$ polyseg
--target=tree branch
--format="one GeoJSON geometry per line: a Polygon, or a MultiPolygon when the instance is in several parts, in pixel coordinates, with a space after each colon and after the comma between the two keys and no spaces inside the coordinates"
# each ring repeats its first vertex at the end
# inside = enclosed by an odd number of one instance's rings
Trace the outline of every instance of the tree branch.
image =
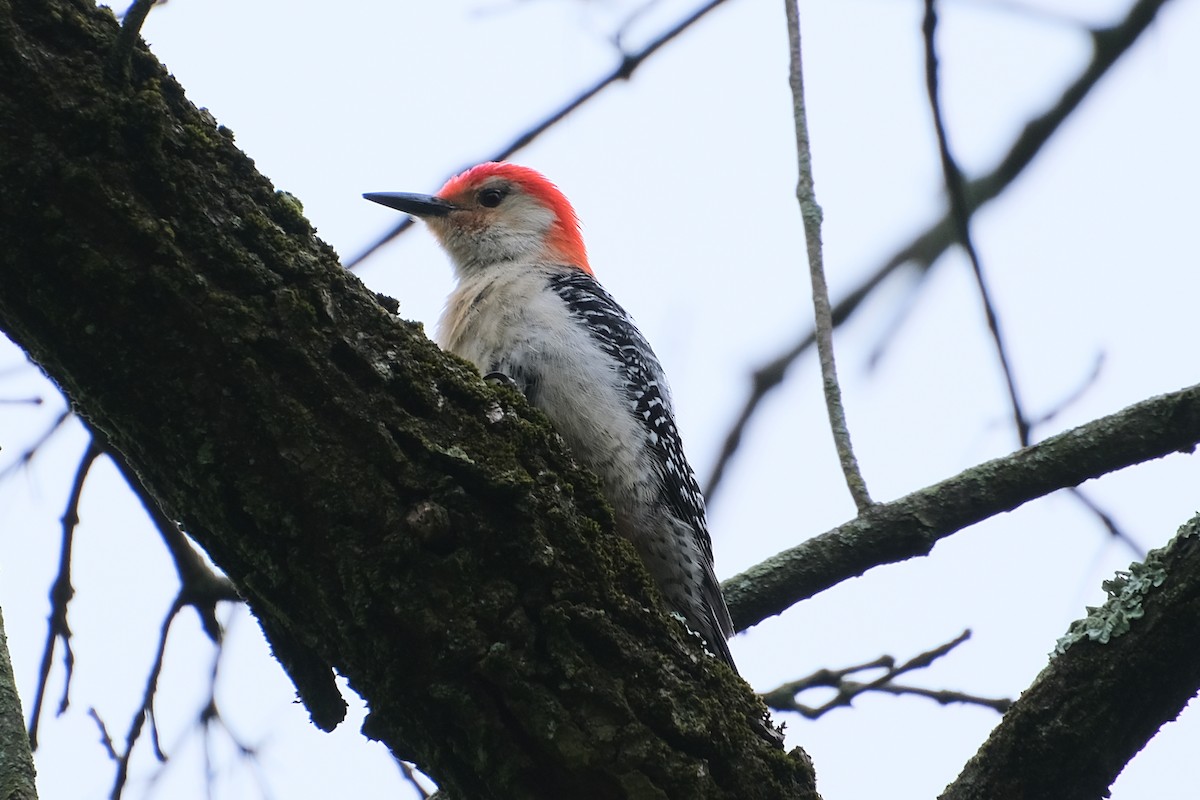
{"type": "Polygon", "coordinates": [[[66,507],[60,519],[62,530],[59,567],[50,591],[51,610],[47,622],[47,637],[43,652],[29,729],[30,746],[36,751],[38,744],[38,731],[56,643],[61,640],[64,665],[63,689],[57,712],[63,714],[69,706],[69,696],[74,666],[74,655],[71,643],[72,635],[68,621],[68,606],[75,593],[71,576],[74,535],[80,520],[78,512],[86,477],[101,451],[94,441],[90,441],[76,469],[66,507]]]}
{"type": "MultiPolygon", "coordinates": [[[[507,145],[478,161],[504,161],[530,144],[541,135],[613,84],[630,79],[637,68],[664,46],[676,38],[726,0],[708,0],[661,34],[636,53],[626,53],[616,67],[574,98],[528,128],[507,145]]],[[[346,263],[346,269],[354,269],[383,246],[413,226],[415,220],[410,215],[396,224],[386,233],[346,263]]]]}
{"type": "Polygon", "coordinates": [[[895,678],[905,673],[925,668],[970,638],[969,629],[954,639],[898,665],[892,656],[884,655],[873,661],[839,669],[822,669],[806,677],[785,684],[763,695],[764,702],[772,709],[797,712],[809,719],[816,719],[838,707],[849,707],[859,695],[872,691],[897,695],[911,694],[932,699],[941,704],[957,703],[981,705],[1003,713],[1013,702],[1007,699],[984,698],[950,690],[933,690],[895,683],[895,678]],[[810,706],[799,701],[800,694],[815,688],[831,688],[835,690],[834,696],[820,706],[810,706]],[[849,676],[869,670],[884,670],[878,677],[867,682],[850,680],[849,676]]]}
{"type": "Polygon", "coordinates": [[[923,30],[925,50],[927,90],[942,164],[949,209],[948,213],[953,222],[957,240],[967,255],[981,300],[989,332],[995,347],[1008,394],[1019,446],[1026,447],[1031,443],[1031,424],[1020,400],[1014,373],[1000,326],[999,316],[984,276],[981,261],[971,233],[971,220],[972,210],[967,203],[963,175],[950,148],[939,96],[939,66],[935,38],[937,23],[936,0],[925,0],[925,12],[923,30]]]}
{"type": "MultiPolygon", "coordinates": [[[[1137,0],[1120,23],[1112,27],[1092,32],[1094,50],[1092,59],[1049,109],[1028,121],[999,163],[987,174],[971,180],[964,187],[968,210],[971,215],[1001,193],[1024,171],[1045,144],[1107,73],[1147,29],[1167,0],[1137,0]]],[[[840,325],[852,316],[871,293],[889,277],[907,265],[912,265],[924,274],[956,240],[952,214],[948,210],[942,217],[900,248],[855,289],[832,307],[834,325],[840,325]]],[[[814,334],[808,331],[778,356],[752,374],[750,391],[741,411],[727,434],[717,461],[704,485],[707,501],[712,502],[749,423],[767,395],[782,383],[790,366],[813,345],[814,334]]]]}
{"type": "Polygon", "coordinates": [[[112,15],[87,0],[0,1],[0,169],[10,213],[0,217],[0,326],[49,374],[141,478],[165,513],[200,543],[245,596],[318,725],[330,728],[341,716],[333,669],[346,676],[372,709],[363,730],[464,798],[665,796],[705,798],[816,798],[811,764],[801,751],[778,751],[756,732],[765,709],[752,691],[667,615],[633,549],[616,535],[593,478],[579,472],[546,422],[512,393],[492,390],[465,363],[444,354],[413,325],[389,314],[233,144],[231,134],[187,102],[181,89],[141,44],[131,53],[128,80],[112,81],[103,66],[118,34],[112,15]]]}
{"type": "Polygon", "coordinates": [[[1104,584],[1110,599],[1072,627],[1049,664],[1009,710],[982,748],[941,796],[941,800],[979,800],[1014,797],[1036,800],[1086,800],[1102,797],[1125,765],[1165,723],[1175,718],[1200,687],[1200,515],[1187,523],[1165,549],[1152,551],[1145,561],[1104,584]]]}
{"type": "Polygon", "coordinates": [[[799,12],[796,0],[785,0],[790,56],[789,81],[793,98],[793,115],[797,146],[799,174],[796,193],[804,226],[812,288],[816,336],[826,407],[839,460],[848,488],[859,512],[864,512],[873,504],[853,450],[837,375],[833,345],[833,321],[824,269],[821,236],[822,210],[816,199],[812,168],[812,158],[808,132],[804,89],[799,12]]]}
{"type": "Polygon", "coordinates": [[[937,542],[967,526],[1063,488],[1070,487],[1112,471],[1177,452],[1191,452],[1200,440],[1200,389],[1199,385],[1137,403],[1119,412],[1072,429],[1010,455],[980,464],[958,475],[893,502],[875,505],[866,514],[783,552],[722,583],[736,629],[743,630],[823,590],[878,566],[928,554],[937,542]]]}

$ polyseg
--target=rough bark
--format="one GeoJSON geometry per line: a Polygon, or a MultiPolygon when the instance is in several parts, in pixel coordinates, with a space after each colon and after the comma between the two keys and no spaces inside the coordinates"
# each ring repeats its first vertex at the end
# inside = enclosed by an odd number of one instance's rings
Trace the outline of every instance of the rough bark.
{"type": "Polygon", "coordinates": [[[1108,795],[1108,788],[1126,764],[1164,724],[1178,715],[1200,687],[1200,516],[1187,523],[1167,548],[1152,552],[1146,560],[1106,586],[1111,598],[1073,626],[1057,647],[1058,653],[1016,703],[952,785],[941,796],[941,800],[993,800],[1004,797],[1025,800],[1090,800],[1108,795]]]}
{"type": "Polygon", "coordinates": [[[591,479],[577,471],[544,421],[508,390],[492,391],[468,366],[442,355],[415,326],[387,312],[314,234],[293,198],[276,192],[233,145],[233,135],[187,101],[181,89],[139,42],[123,53],[112,14],[81,0],[0,0],[0,325],[46,372],[241,589],[319,726],[332,728],[343,713],[330,668],[344,674],[372,707],[366,730],[400,757],[415,761],[461,798],[816,798],[808,758],[774,749],[753,730],[762,704],[665,614],[630,548],[611,533],[611,521],[591,479]]]}
{"type": "Polygon", "coordinates": [[[0,797],[4,800],[37,800],[35,781],[35,772],[30,745],[29,735],[25,728],[23,713],[9,654],[2,616],[0,616],[0,797]]]}

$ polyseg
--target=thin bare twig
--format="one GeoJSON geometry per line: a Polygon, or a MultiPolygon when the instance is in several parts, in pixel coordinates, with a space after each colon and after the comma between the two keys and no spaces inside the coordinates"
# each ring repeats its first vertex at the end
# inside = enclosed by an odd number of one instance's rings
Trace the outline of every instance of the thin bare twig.
{"type": "Polygon", "coordinates": [[[121,454],[106,445],[105,450],[140,501],[156,527],[171,556],[181,582],[179,597],[181,602],[195,609],[206,633],[214,643],[220,643],[221,631],[216,615],[216,604],[221,601],[241,602],[242,599],[232,581],[214,571],[191,544],[177,524],[162,509],[121,454]]]}
{"type": "MultiPolygon", "coordinates": [[[[167,641],[172,624],[187,603],[182,588],[162,623],[155,660],[147,680],[141,705],[132,718],[123,751],[118,753],[97,715],[92,712],[105,735],[110,754],[117,763],[117,769],[110,795],[111,800],[119,800],[126,785],[132,752],[147,722],[149,723],[152,746],[157,759],[164,764],[169,760],[163,748],[155,716],[154,703],[157,691],[157,682],[163,669],[167,641]]],[[[223,649],[218,642],[210,674],[207,699],[201,708],[197,718],[198,727],[205,735],[205,758],[211,769],[206,770],[206,775],[215,774],[211,767],[211,753],[208,746],[208,736],[214,725],[219,725],[229,737],[241,756],[249,759],[257,766],[257,748],[240,740],[229,728],[220,714],[216,702],[216,683],[223,649]]],[[[265,797],[269,794],[265,780],[256,772],[265,797]]],[[[160,769],[150,782],[156,782],[163,773],[160,769]]]]}
{"type": "Polygon", "coordinates": [[[982,705],[1003,713],[1011,704],[1012,700],[980,697],[964,693],[946,690],[933,690],[897,684],[893,680],[903,674],[928,667],[970,638],[971,632],[967,630],[953,640],[921,654],[898,666],[892,656],[885,655],[871,662],[835,670],[822,669],[807,677],[783,685],[763,695],[764,702],[773,710],[797,712],[809,719],[816,719],[837,707],[849,707],[855,698],[867,692],[881,692],[895,695],[910,694],[931,698],[944,705],[952,702],[982,705]],[[798,701],[800,694],[815,688],[831,688],[836,690],[834,697],[819,706],[810,706],[798,701]],[[882,668],[882,674],[873,680],[862,682],[848,679],[850,675],[882,668]]]}
{"type": "Polygon", "coordinates": [[[1071,29],[1078,29],[1086,27],[1086,22],[1081,18],[1030,3],[1013,0],[979,0],[971,4],[982,10],[990,10],[1035,21],[1042,24],[1071,29]]]}
{"type": "Polygon", "coordinates": [[[47,430],[42,433],[35,442],[28,447],[16,458],[0,472],[0,478],[6,477],[29,464],[40,449],[53,435],[72,415],[70,409],[64,409],[56,417],[47,430]]]}
{"type": "MultiPolygon", "coordinates": [[[[985,280],[980,260],[970,232],[970,212],[965,195],[962,174],[950,150],[939,98],[938,65],[935,43],[937,20],[935,0],[926,0],[923,33],[925,42],[927,87],[941,158],[951,213],[960,243],[968,256],[980,295],[989,331],[995,347],[1005,381],[1020,446],[1026,447],[1031,443],[1033,423],[1029,418],[1020,400],[1011,363],[1000,327],[999,318],[985,280]]],[[[1126,544],[1138,557],[1144,557],[1144,551],[1116,524],[1115,520],[1075,486],[1069,491],[1101,524],[1113,537],[1126,544]]],[[[1093,370],[1093,375],[1080,392],[1098,376],[1102,359],[1098,359],[1093,370]]],[[[1078,391],[1067,402],[1078,396],[1078,391]]]]}
{"type": "Polygon", "coordinates": [[[999,318],[984,276],[980,259],[970,231],[971,209],[967,202],[962,173],[950,149],[939,97],[938,61],[935,43],[937,20],[935,0],[925,0],[925,11],[923,27],[927,87],[943,170],[950,211],[958,241],[968,256],[983,306],[989,331],[994,344],[1004,377],[1020,446],[1025,447],[1031,443],[1031,425],[1020,401],[1010,360],[1000,328],[999,318]]]}
{"type": "Polygon", "coordinates": [[[1061,399],[1050,409],[1031,421],[1031,425],[1036,428],[1051,422],[1064,411],[1079,401],[1098,381],[1102,373],[1106,358],[1104,351],[1099,351],[1095,356],[1090,371],[1077,386],[1061,399]]]}
{"type": "Polygon", "coordinates": [[[1101,525],[1109,532],[1110,536],[1123,544],[1140,560],[1144,559],[1147,551],[1126,531],[1118,524],[1114,517],[1101,507],[1078,487],[1073,487],[1068,490],[1072,496],[1100,521],[1101,525]]]}
{"type": "Polygon", "coordinates": [[[100,734],[100,740],[102,745],[111,759],[117,762],[120,758],[117,753],[111,736],[105,724],[94,707],[90,707],[87,714],[93,719],[97,726],[100,734]]]}
{"type": "Polygon", "coordinates": [[[840,464],[851,495],[860,513],[868,510],[872,502],[853,451],[837,376],[832,338],[833,324],[827,284],[825,279],[821,238],[822,209],[816,200],[811,161],[811,151],[806,116],[799,16],[796,0],[785,0],[790,50],[789,82],[792,90],[794,123],[796,134],[799,174],[796,193],[804,226],[814,305],[817,343],[827,410],[840,464]]]}
{"type": "MultiPolygon", "coordinates": [[[[998,164],[986,174],[966,182],[965,193],[969,209],[973,213],[1004,191],[1022,172],[1110,69],[1142,35],[1168,0],[1138,0],[1119,24],[1092,32],[1094,56],[1049,109],[1027,122],[998,164]]],[[[891,275],[910,264],[923,277],[928,270],[955,241],[952,217],[948,212],[898,250],[857,287],[833,307],[834,326],[841,325],[859,309],[866,298],[891,275]]],[[[809,332],[753,375],[747,400],[727,435],[722,449],[705,485],[708,502],[712,502],[749,423],[767,395],[781,384],[790,366],[812,346],[814,336],[809,332]]]]}
{"type": "Polygon", "coordinates": [[[624,55],[626,51],[624,44],[624,38],[637,22],[653,10],[655,6],[659,4],[660,0],[648,0],[628,14],[620,23],[611,38],[614,47],[624,55]]]}
{"type": "MultiPolygon", "coordinates": [[[[106,748],[119,766],[111,796],[120,797],[126,778],[131,751],[146,722],[150,723],[152,743],[157,759],[166,760],[155,721],[153,705],[158,677],[162,668],[167,636],[171,623],[183,607],[190,605],[196,608],[213,642],[219,641],[220,630],[215,619],[215,604],[222,600],[241,601],[231,581],[214,572],[192,547],[176,524],[164,514],[119,453],[108,447],[101,436],[89,429],[92,436],[76,470],[68,500],[61,519],[63,536],[58,573],[50,591],[51,607],[48,630],[30,722],[29,735],[32,747],[36,749],[44,699],[56,642],[62,641],[66,672],[62,697],[57,712],[61,714],[68,706],[74,658],[70,642],[71,633],[67,620],[67,609],[73,594],[71,567],[74,533],[80,521],[79,510],[84,483],[92,465],[102,455],[108,455],[118,467],[155,522],[174,560],[181,582],[180,590],[162,627],[157,655],[144,693],[142,706],[135,715],[122,753],[118,753],[104,724],[94,709],[89,712],[100,728],[106,748]]],[[[46,433],[18,459],[17,464],[26,464],[69,415],[65,411],[46,433]]]]}
{"type": "Polygon", "coordinates": [[[51,605],[47,634],[31,716],[29,734],[32,749],[36,750],[38,745],[38,730],[56,642],[62,641],[65,672],[62,694],[57,713],[61,714],[68,708],[70,684],[73,674],[74,656],[70,641],[71,633],[67,618],[68,606],[74,592],[71,580],[71,562],[74,534],[80,520],[78,511],[84,483],[92,465],[101,454],[101,450],[93,438],[89,443],[77,467],[68,501],[61,518],[62,534],[59,569],[49,594],[51,605]]]}
{"type": "MultiPolygon", "coordinates": [[[[156,657],[144,690],[142,705],[133,717],[123,751],[117,757],[118,769],[110,796],[115,800],[121,796],[128,776],[128,768],[133,749],[146,723],[150,725],[151,741],[157,760],[167,762],[155,717],[154,706],[158,678],[163,667],[166,645],[171,625],[182,609],[187,606],[195,608],[210,639],[220,648],[221,629],[216,617],[216,604],[222,600],[240,602],[241,598],[232,582],[212,569],[195,550],[174,521],[169,518],[129,465],[121,453],[108,446],[101,434],[93,430],[93,443],[110,457],[151,518],[171,555],[180,579],[180,588],[161,627],[156,657]]],[[[223,725],[215,704],[215,683],[218,660],[214,659],[210,697],[200,717],[204,729],[215,720],[223,725]]],[[[252,755],[253,750],[229,734],[242,753],[252,755]]]]}
{"type": "MultiPolygon", "coordinates": [[[[754,371],[751,377],[751,392],[737,419],[727,435],[712,472],[705,485],[706,502],[711,505],[731,460],[739,447],[746,428],[765,396],[781,384],[793,363],[815,343],[815,333],[810,331],[786,352],[754,371]]],[[[832,322],[834,327],[840,326],[859,305],[890,273],[890,269],[880,271],[851,294],[832,308],[832,322]]]]}
{"type": "MultiPolygon", "coordinates": [[[[692,12],[636,53],[624,54],[620,63],[615,68],[573,99],[532,126],[507,145],[481,161],[503,161],[530,144],[542,134],[611,85],[631,78],[635,70],[651,56],[725,1],[721,0],[710,0],[692,12]]],[[[344,265],[348,269],[354,269],[383,246],[413,226],[412,217],[405,217],[385,234],[344,265]]]]}
{"type": "MultiPolygon", "coordinates": [[[[181,750],[186,739],[198,733],[201,737],[205,768],[206,793],[210,797],[218,797],[214,780],[219,771],[213,747],[215,735],[223,734],[233,746],[241,760],[247,763],[258,786],[261,797],[267,800],[273,795],[259,755],[262,746],[242,739],[230,726],[221,712],[216,697],[216,689],[224,656],[226,652],[220,643],[216,642],[208,676],[207,696],[197,712],[195,726],[189,726],[183,735],[173,744],[174,750],[181,750]]],[[[154,796],[153,788],[164,778],[170,765],[163,758],[164,764],[148,778],[146,796],[154,796]]],[[[230,620],[237,620],[236,614],[230,620]]]]}
{"type": "MultiPolygon", "coordinates": [[[[991,709],[1001,714],[1005,713],[1014,701],[1008,698],[989,698],[951,690],[934,690],[901,684],[888,684],[872,689],[877,692],[896,695],[914,695],[930,699],[941,705],[959,704],[976,705],[991,709]]],[[[854,682],[846,682],[848,688],[854,686],[854,682]]]]}
{"type": "Polygon", "coordinates": [[[166,756],[159,745],[153,708],[157,687],[157,682],[163,667],[167,639],[172,623],[184,606],[182,600],[177,596],[162,623],[155,660],[145,686],[141,707],[135,713],[127,733],[123,751],[118,755],[117,762],[118,766],[110,796],[111,800],[119,800],[128,777],[129,764],[133,748],[140,736],[145,723],[150,721],[156,756],[161,761],[166,761],[166,756]]]}
{"type": "MultiPolygon", "coordinates": [[[[225,653],[224,647],[218,643],[209,676],[208,697],[200,713],[199,720],[204,734],[206,763],[211,764],[212,758],[210,739],[214,728],[219,727],[233,744],[241,758],[248,762],[255,777],[263,797],[270,797],[271,791],[259,757],[259,746],[243,740],[232,730],[220,711],[216,697],[216,688],[220,673],[222,658],[225,653]]],[[[210,767],[206,772],[207,776],[215,775],[215,770],[210,767]]],[[[214,787],[210,781],[207,788],[212,796],[214,787]]]]}

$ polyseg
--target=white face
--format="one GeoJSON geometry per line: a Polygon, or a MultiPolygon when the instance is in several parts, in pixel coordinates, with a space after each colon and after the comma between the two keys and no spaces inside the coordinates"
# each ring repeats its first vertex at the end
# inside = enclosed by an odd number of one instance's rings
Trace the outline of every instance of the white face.
{"type": "Polygon", "coordinates": [[[496,263],[536,260],[545,251],[547,235],[556,221],[553,212],[513,183],[502,178],[490,178],[453,196],[443,198],[458,207],[444,216],[427,218],[428,224],[451,257],[460,276],[496,263]]]}

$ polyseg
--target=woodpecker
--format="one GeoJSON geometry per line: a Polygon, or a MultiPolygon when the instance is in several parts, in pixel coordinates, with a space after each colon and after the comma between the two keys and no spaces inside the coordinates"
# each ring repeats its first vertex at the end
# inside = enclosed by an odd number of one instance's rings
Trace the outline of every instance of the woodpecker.
{"type": "Polygon", "coordinates": [[[703,638],[709,650],[736,670],[726,641],[734,628],[715,574],[703,496],[685,455],[674,418],[669,390],[659,360],[630,317],[593,276],[574,208],[556,186],[535,170],[512,163],[480,163],[449,180],[437,194],[371,193],[364,198],[423,219],[451,258],[457,282],[438,325],[437,342],[441,347],[475,364],[484,376],[503,376],[546,415],[578,461],[599,476],[604,494],[614,512],[617,531],[633,543],[669,607],[703,638]]]}

